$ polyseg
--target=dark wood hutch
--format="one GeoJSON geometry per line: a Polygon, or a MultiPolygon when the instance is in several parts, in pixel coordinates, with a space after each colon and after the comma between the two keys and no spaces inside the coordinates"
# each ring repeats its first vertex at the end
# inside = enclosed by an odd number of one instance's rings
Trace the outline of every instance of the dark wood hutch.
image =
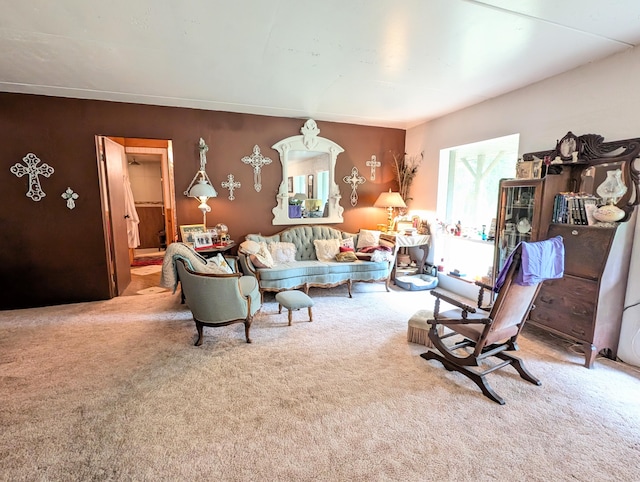
{"type": "MultiPolygon", "coordinates": [[[[563,237],[565,248],[565,270],[563,279],[545,281],[535,302],[535,309],[531,312],[529,323],[583,346],[586,368],[592,367],[597,354],[601,353],[614,360],[617,353],[633,236],[640,175],[635,163],[640,154],[640,138],[608,142],[600,135],[588,134],[577,136],[570,132],[557,142],[554,149],[523,154],[523,161],[542,161],[542,171],[537,198],[531,197],[533,203],[538,202],[539,211],[532,224],[532,241],[549,238],[559,235],[563,237]],[[615,204],[624,211],[624,217],[617,223],[596,223],[592,225],[565,224],[552,222],[553,200],[556,194],[563,191],[596,194],[596,188],[605,180],[608,171],[620,169],[627,191],[615,204]]],[[[518,180],[509,182],[518,186],[518,180]]]]}

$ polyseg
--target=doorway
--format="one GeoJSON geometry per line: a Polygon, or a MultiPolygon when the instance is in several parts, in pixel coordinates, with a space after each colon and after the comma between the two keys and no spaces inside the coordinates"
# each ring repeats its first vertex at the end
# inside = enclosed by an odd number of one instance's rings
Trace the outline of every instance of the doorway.
{"type": "Polygon", "coordinates": [[[142,262],[140,266],[133,266],[137,253],[157,250],[156,259],[162,256],[167,244],[177,239],[173,161],[171,140],[166,140],[96,136],[100,171],[100,181],[103,204],[103,219],[107,259],[110,270],[111,297],[159,291],[150,285],[159,281],[160,265],[151,273],[152,268],[143,269],[148,263],[142,262]]]}

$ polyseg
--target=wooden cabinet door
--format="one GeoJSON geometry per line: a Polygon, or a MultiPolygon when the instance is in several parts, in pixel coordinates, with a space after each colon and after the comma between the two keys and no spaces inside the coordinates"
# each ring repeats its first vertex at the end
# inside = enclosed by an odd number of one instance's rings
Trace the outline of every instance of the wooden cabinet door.
{"type": "Polygon", "coordinates": [[[608,228],[588,226],[579,226],[564,224],[552,224],[549,229],[548,236],[553,237],[559,235],[563,237],[565,248],[565,274],[594,280],[598,280],[603,271],[615,233],[615,228],[608,228]]]}

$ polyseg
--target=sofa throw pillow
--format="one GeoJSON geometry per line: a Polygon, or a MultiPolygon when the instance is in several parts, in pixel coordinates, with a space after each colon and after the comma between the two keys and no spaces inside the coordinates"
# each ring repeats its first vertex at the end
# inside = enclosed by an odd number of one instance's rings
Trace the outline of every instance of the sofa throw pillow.
{"type": "Polygon", "coordinates": [[[354,238],[352,237],[347,237],[349,238],[342,239],[341,242],[341,248],[350,248],[351,250],[355,250],[354,238]]]}
{"type": "Polygon", "coordinates": [[[259,252],[260,250],[260,244],[257,242],[250,240],[246,240],[240,244],[239,249],[240,252],[247,255],[253,255],[259,252]]]}
{"type": "Polygon", "coordinates": [[[224,257],[220,252],[216,256],[212,257],[207,260],[207,265],[211,267],[214,272],[221,274],[230,274],[234,272],[233,270],[224,257]],[[215,269],[217,266],[218,270],[215,269]]]}
{"type": "Polygon", "coordinates": [[[350,262],[357,261],[358,259],[354,251],[350,249],[350,251],[339,252],[335,257],[335,260],[339,262],[350,262]]]}
{"type": "Polygon", "coordinates": [[[254,254],[250,254],[249,257],[250,260],[256,268],[272,268],[274,265],[274,261],[268,248],[266,242],[255,243],[258,244],[258,251],[254,254]]]}
{"type": "Polygon", "coordinates": [[[342,252],[346,252],[351,251],[349,252],[354,252],[355,250],[354,248],[348,247],[340,246],[339,251],[342,252]]]}
{"type": "Polygon", "coordinates": [[[381,231],[361,229],[359,232],[357,244],[356,248],[359,250],[361,248],[379,245],[379,241],[381,233],[381,231]]]}
{"type": "Polygon", "coordinates": [[[273,242],[268,245],[273,261],[274,266],[295,261],[296,251],[296,247],[294,243],[282,242],[273,242]]]}
{"type": "Polygon", "coordinates": [[[271,268],[272,264],[270,265],[265,262],[264,258],[260,256],[260,258],[258,254],[250,254],[249,258],[254,267],[259,268],[271,268]]]}
{"type": "Polygon", "coordinates": [[[340,252],[340,240],[336,238],[337,239],[318,240],[314,240],[314,244],[316,256],[318,260],[324,262],[333,261],[338,253],[340,252]]]}

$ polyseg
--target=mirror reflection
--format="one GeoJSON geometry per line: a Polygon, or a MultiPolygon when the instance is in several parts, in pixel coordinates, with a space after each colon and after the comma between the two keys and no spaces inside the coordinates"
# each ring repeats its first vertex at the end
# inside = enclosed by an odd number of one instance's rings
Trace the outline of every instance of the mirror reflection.
{"type": "Polygon", "coordinates": [[[597,195],[596,189],[604,182],[607,177],[607,172],[610,171],[619,169],[625,172],[625,161],[618,161],[616,162],[611,162],[590,166],[584,169],[581,175],[580,188],[580,192],[584,192],[590,194],[597,195]]]}
{"type": "Polygon", "coordinates": [[[329,196],[329,177],[330,159],[327,153],[315,151],[290,151],[288,161],[288,173],[290,177],[289,210],[288,214],[290,219],[311,218],[320,218],[327,217],[328,213],[326,208],[329,196]]]}

